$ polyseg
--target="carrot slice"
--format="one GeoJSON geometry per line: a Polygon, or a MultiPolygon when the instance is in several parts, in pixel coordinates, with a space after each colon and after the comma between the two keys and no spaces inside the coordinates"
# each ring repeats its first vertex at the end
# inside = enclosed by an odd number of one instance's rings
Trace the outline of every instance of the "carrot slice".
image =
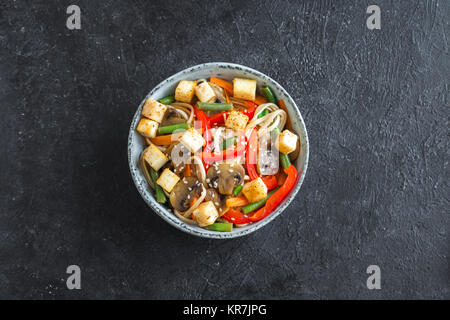
{"type": "Polygon", "coordinates": [[[226,102],[229,103],[230,103],[230,100],[228,92],[225,90],[226,102]]]}
{"type": "Polygon", "coordinates": [[[287,129],[292,131],[292,124],[290,120],[288,112],[285,104],[283,100],[279,100],[278,103],[279,107],[286,112],[287,118],[286,123],[286,127],[287,129]]]}
{"type": "Polygon", "coordinates": [[[226,206],[229,207],[236,207],[243,206],[248,204],[248,200],[244,197],[240,196],[242,197],[232,197],[227,199],[226,202],[226,206]]]}
{"type": "Polygon", "coordinates": [[[197,202],[198,198],[196,197],[194,197],[190,202],[190,207],[191,207],[197,202]]]}
{"type": "Polygon", "coordinates": [[[232,83],[222,79],[214,77],[210,77],[210,82],[211,82],[221,87],[225,90],[231,95],[233,95],[233,85],[232,83]]]}
{"type": "Polygon", "coordinates": [[[185,177],[190,177],[191,175],[191,168],[190,164],[186,164],[184,174],[185,177]]]}
{"type": "Polygon", "coordinates": [[[257,95],[256,96],[255,100],[254,102],[258,105],[260,105],[268,102],[268,101],[265,97],[257,95]]]}
{"type": "Polygon", "coordinates": [[[150,140],[153,144],[163,146],[168,145],[172,142],[177,141],[181,137],[182,133],[175,133],[173,134],[157,136],[153,138],[150,138],[150,140]]]}

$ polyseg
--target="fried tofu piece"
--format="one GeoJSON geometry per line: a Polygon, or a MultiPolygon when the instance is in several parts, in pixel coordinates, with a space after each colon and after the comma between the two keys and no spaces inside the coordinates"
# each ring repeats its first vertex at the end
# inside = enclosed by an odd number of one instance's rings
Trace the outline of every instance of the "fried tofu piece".
{"type": "Polygon", "coordinates": [[[257,81],[255,80],[246,79],[238,78],[234,78],[233,83],[233,96],[236,98],[254,101],[256,97],[256,91],[257,81]]]}
{"type": "Polygon", "coordinates": [[[154,145],[152,144],[144,150],[144,152],[143,156],[145,161],[156,171],[157,171],[165,164],[169,161],[168,157],[160,150],[154,145]]]}
{"type": "Polygon", "coordinates": [[[235,130],[235,131],[244,130],[249,120],[249,117],[241,112],[234,110],[232,110],[228,116],[225,122],[225,127],[235,130]]]}
{"type": "Polygon", "coordinates": [[[275,144],[276,148],[282,153],[284,154],[288,154],[296,150],[298,137],[297,135],[286,129],[277,137],[275,144]]]}
{"type": "Polygon", "coordinates": [[[180,142],[184,145],[193,153],[197,152],[200,149],[205,145],[205,140],[201,134],[195,129],[194,128],[190,128],[184,132],[180,139],[180,142]]]}
{"type": "Polygon", "coordinates": [[[168,107],[166,105],[162,104],[157,101],[150,98],[148,98],[145,103],[142,110],[142,116],[157,122],[160,124],[168,107]]]}
{"type": "Polygon", "coordinates": [[[216,101],[216,95],[214,91],[210,85],[209,86],[208,82],[204,81],[196,86],[195,89],[195,93],[200,102],[203,102],[212,103],[216,101]]]}
{"type": "Polygon", "coordinates": [[[195,91],[196,83],[196,81],[181,80],[175,90],[175,100],[178,101],[187,103],[191,103],[193,99],[195,91]]]}
{"type": "Polygon", "coordinates": [[[242,192],[246,198],[247,198],[250,203],[256,202],[265,198],[267,195],[268,190],[267,187],[261,178],[260,177],[244,184],[242,191],[242,192]]]}
{"type": "Polygon", "coordinates": [[[136,129],[141,135],[149,138],[153,138],[156,137],[159,125],[158,122],[149,119],[143,118],[141,118],[136,129]]]}
{"type": "Polygon", "coordinates": [[[156,182],[159,185],[166,191],[170,193],[180,179],[177,175],[167,168],[166,167],[159,177],[156,182]]]}
{"type": "Polygon", "coordinates": [[[215,206],[212,201],[202,202],[192,213],[193,218],[198,224],[201,227],[207,226],[213,224],[219,216],[219,214],[215,206]]]}

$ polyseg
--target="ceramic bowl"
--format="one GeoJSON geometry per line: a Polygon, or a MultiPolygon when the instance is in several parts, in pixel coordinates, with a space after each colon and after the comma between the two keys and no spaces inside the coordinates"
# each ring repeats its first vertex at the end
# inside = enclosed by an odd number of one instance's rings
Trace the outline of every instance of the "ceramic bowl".
{"type": "Polygon", "coordinates": [[[178,229],[193,235],[206,238],[225,239],[233,238],[249,234],[268,224],[285,210],[299,191],[305,176],[307,169],[309,153],[309,146],[307,132],[303,119],[297,106],[291,97],[281,85],[266,75],[251,68],[236,64],[219,62],[214,62],[193,66],[175,74],[160,83],[143,99],[134,116],[129,130],[128,147],[128,160],[132,178],[139,192],[144,200],[152,210],[167,222],[178,229]],[[276,210],[263,220],[241,227],[234,228],[232,232],[223,232],[211,231],[192,225],[187,224],[180,220],[165,206],[160,204],[155,200],[153,191],[147,183],[138,165],[139,155],[145,147],[145,141],[135,130],[138,123],[143,105],[147,98],[159,99],[173,94],[177,85],[180,80],[193,80],[201,78],[208,78],[212,76],[230,80],[236,77],[256,79],[258,87],[269,86],[273,91],[276,97],[284,100],[295,132],[300,136],[301,152],[294,164],[301,173],[295,187],[279,206],[276,210]]]}

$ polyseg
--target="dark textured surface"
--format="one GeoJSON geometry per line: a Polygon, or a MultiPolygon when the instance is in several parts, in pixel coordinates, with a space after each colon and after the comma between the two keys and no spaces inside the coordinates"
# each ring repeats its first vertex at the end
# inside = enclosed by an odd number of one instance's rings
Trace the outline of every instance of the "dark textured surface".
{"type": "Polygon", "coordinates": [[[369,31],[365,23],[368,1],[151,1],[79,1],[46,2],[2,1],[0,5],[0,82],[1,111],[0,194],[0,298],[409,298],[449,298],[449,79],[450,6],[448,1],[378,1],[382,11],[382,30],[369,31]],[[126,157],[127,132],[133,113],[146,93],[164,78],[189,66],[210,61],[230,61],[252,67],[279,81],[296,100],[306,121],[311,144],[310,163],[304,185],[293,205],[270,225],[249,236],[227,241],[197,239],[174,229],[149,210],[131,182],[126,157]],[[82,270],[82,291],[65,289],[66,266],[78,263],[82,270]],[[82,9],[82,30],[70,31],[65,27],[67,5],[77,3],[82,9]],[[382,290],[367,290],[365,268],[373,263],[381,266],[382,290]]]}

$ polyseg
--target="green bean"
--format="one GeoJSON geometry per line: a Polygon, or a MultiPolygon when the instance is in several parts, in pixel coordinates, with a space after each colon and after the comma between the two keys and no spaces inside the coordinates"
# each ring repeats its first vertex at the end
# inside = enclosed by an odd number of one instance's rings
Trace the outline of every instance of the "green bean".
{"type": "Polygon", "coordinates": [[[286,154],[280,153],[280,162],[282,166],[283,169],[287,169],[291,164],[291,162],[288,155],[286,154]]]}
{"type": "Polygon", "coordinates": [[[159,127],[158,132],[160,134],[170,134],[174,132],[176,130],[186,130],[190,128],[190,125],[186,123],[179,123],[181,124],[176,124],[172,125],[159,127]]]}
{"type": "Polygon", "coordinates": [[[206,226],[206,229],[214,231],[227,232],[231,232],[233,229],[233,223],[229,223],[217,222],[210,225],[206,226]]]}
{"type": "Polygon", "coordinates": [[[233,109],[233,104],[231,103],[213,103],[197,102],[197,107],[202,110],[205,111],[228,111],[233,109]]]}
{"type": "Polygon", "coordinates": [[[222,150],[225,150],[232,146],[234,146],[236,142],[237,138],[235,136],[224,140],[223,139],[222,146],[222,150]]]}
{"type": "Polygon", "coordinates": [[[233,190],[233,194],[234,196],[238,196],[238,195],[241,191],[243,188],[243,186],[241,185],[236,186],[233,190]]]}
{"type": "Polygon", "coordinates": [[[267,115],[268,111],[269,110],[265,109],[263,111],[258,114],[257,118],[260,118],[266,115],[267,115]]]}
{"type": "Polygon", "coordinates": [[[158,100],[160,103],[168,105],[169,104],[173,103],[175,100],[174,96],[172,95],[170,96],[168,96],[158,100]]]}
{"type": "Polygon", "coordinates": [[[278,186],[277,188],[268,193],[266,197],[263,199],[253,203],[251,203],[247,205],[242,207],[242,212],[245,214],[247,214],[260,208],[264,206],[269,197],[276,192],[279,188],[278,186]]]}
{"type": "Polygon", "coordinates": [[[262,87],[262,90],[267,99],[270,103],[276,103],[276,100],[274,95],[272,91],[269,87],[265,86],[266,87],[262,87]]]}
{"type": "Polygon", "coordinates": [[[158,173],[151,167],[149,167],[150,174],[155,190],[156,198],[157,202],[161,203],[165,203],[166,201],[166,197],[160,185],[159,186],[156,182],[158,178],[158,173]]]}

